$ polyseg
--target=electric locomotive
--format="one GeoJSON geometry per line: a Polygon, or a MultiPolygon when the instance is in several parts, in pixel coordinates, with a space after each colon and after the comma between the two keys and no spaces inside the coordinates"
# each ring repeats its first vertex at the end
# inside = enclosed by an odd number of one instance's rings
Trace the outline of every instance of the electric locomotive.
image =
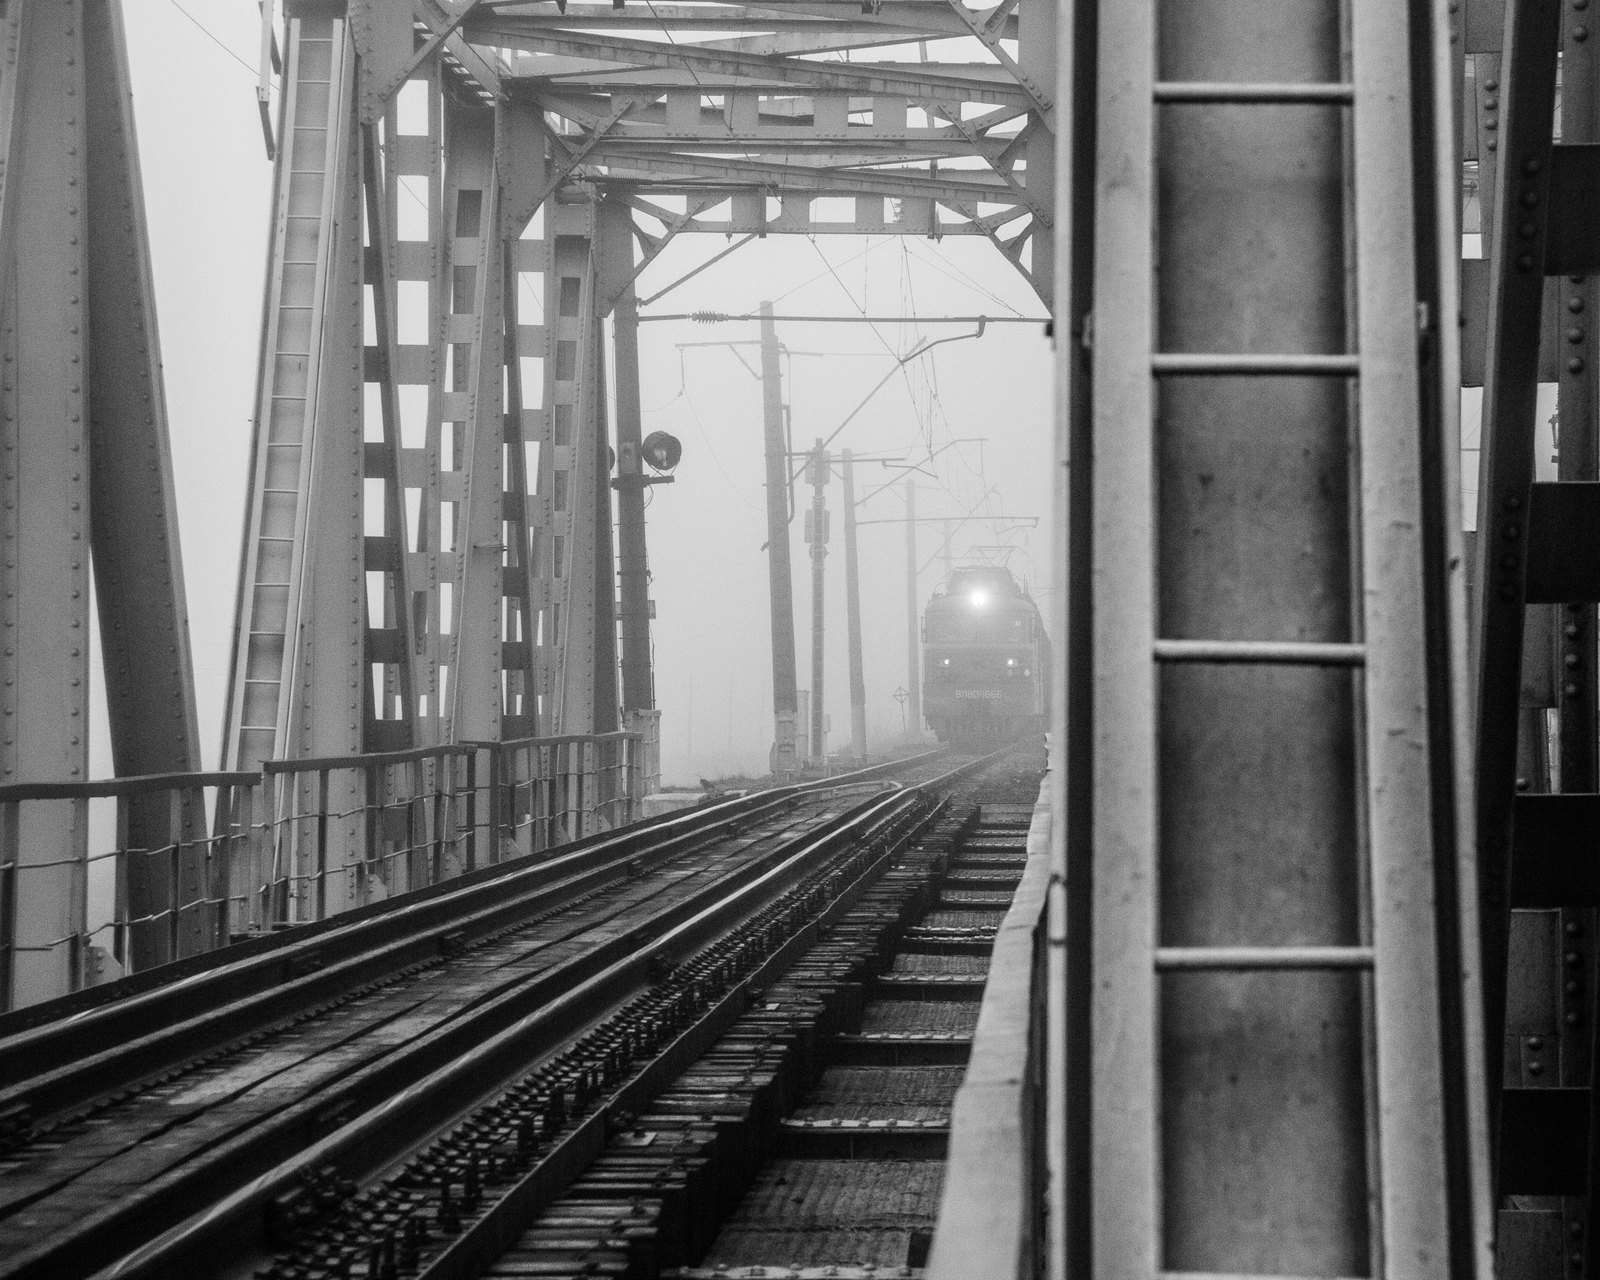
{"type": "Polygon", "coordinates": [[[924,717],[941,742],[976,743],[996,741],[1046,729],[1049,714],[1051,650],[1036,603],[1003,566],[974,566],[955,569],[927,605],[922,622],[924,717]]]}

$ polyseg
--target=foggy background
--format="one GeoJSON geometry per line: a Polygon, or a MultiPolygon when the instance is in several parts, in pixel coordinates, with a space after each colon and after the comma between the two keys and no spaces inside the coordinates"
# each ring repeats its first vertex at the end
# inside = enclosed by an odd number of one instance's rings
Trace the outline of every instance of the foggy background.
{"type": "MultiPolygon", "coordinates": [[[[258,351],[272,181],[254,98],[259,10],[245,0],[124,0],[177,489],[205,768],[216,768],[225,695],[258,351]]],[[[653,488],[648,515],[657,702],[662,711],[663,781],[674,785],[741,771],[765,772],[772,731],[761,386],[730,349],[678,344],[756,341],[757,324],[645,322],[640,330],[643,430],[668,430],[684,443],[675,483],[653,488]]],[[[1031,585],[1048,617],[1050,365],[1043,324],[1005,324],[906,363],[831,447],[922,462],[935,475],[918,474],[917,515],[960,517],[969,510],[1041,518],[1033,532],[970,522],[953,539],[958,564],[1002,540],[1014,546],[1008,565],[1031,585]],[[987,443],[949,447],[929,465],[928,455],[958,437],[987,437],[987,443]]],[[[768,299],[780,315],[1044,315],[1030,287],[985,239],[775,235],[745,246],[644,311],[753,313],[768,299]]],[[[778,324],[795,449],[829,435],[917,340],[970,332],[970,325],[778,324]]],[[[886,745],[900,736],[902,710],[891,694],[907,682],[904,525],[882,523],[859,530],[869,746],[886,745]]],[[[837,475],[827,494],[833,527],[827,562],[825,710],[832,722],[831,749],[849,745],[842,510],[837,475]]],[[[721,236],[685,235],[675,240],[635,282],[643,299],[727,246],[721,236]]],[[[791,527],[799,684],[810,684],[810,566],[799,514],[791,527]]],[[[942,578],[940,525],[918,525],[919,607],[942,578]]],[[[903,516],[903,480],[857,510],[862,521],[903,516]]],[[[112,772],[101,697],[90,774],[112,772]]],[[[857,496],[903,473],[860,464],[857,496]]],[[[758,347],[736,348],[752,369],[759,369],[758,347]]],[[[801,485],[796,508],[809,505],[811,490],[801,485]]]]}

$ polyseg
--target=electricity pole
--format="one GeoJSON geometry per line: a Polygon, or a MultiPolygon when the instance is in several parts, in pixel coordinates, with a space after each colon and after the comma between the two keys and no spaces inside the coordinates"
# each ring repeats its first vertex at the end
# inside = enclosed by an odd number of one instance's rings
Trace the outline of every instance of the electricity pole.
{"type": "Polygon", "coordinates": [[[806,465],[807,481],[813,488],[813,500],[806,519],[805,538],[811,549],[812,571],[812,670],[809,743],[812,760],[819,761],[826,755],[823,742],[824,688],[824,566],[829,535],[825,488],[831,476],[831,460],[819,436],[806,465]]]}
{"type": "Polygon", "coordinates": [[[789,482],[779,365],[779,353],[771,302],[761,303],[761,357],[765,445],[775,740],[772,771],[780,778],[791,778],[797,769],[795,746],[797,706],[796,662],[789,538],[789,482]]]}
{"type": "MultiPolygon", "coordinates": [[[[611,484],[618,491],[619,581],[619,611],[622,647],[622,703],[625,714],[655,708],[650,637],[649,600],[644,492],[653,480],[645,475],[641,452],[641,419],[638,346],[638,311],[634,288],[630,283],[618,297],[614,310],[617,464],[617,473],[611,484]]],[[[631,223],[624,222],[614,231],[631,264],[631,223]]],[[[630,719],[624,727],[634,727],[630,719]]]]}
{"type": "Polygon", "coordinates": [[[951,520],[947,519],[943,521],[943,547],[942,551],[944,580],[948,582],[953,572],[953,558],[952,525],[951,520]]]}
{"type": "Polygon", "coordinates": [[[858,562],[852,450],[844,449],[842,453],[842,473],[846,578],[852,749],[852,758],[858,761],[865,759],[865,697],[861,629],[858,562]]]}
{"type": "Polygon", "coordinates": [[[914,476],[908,475],[906,485],[906,562],[907,584],[907,661],[908,665],[907,694],[907,709],[910,726],[910,736],[915,739],[921,739],[923,722],[921,702],[919,636],[918,618],[919,614],[915,502],[916,487],[914,476]]]}

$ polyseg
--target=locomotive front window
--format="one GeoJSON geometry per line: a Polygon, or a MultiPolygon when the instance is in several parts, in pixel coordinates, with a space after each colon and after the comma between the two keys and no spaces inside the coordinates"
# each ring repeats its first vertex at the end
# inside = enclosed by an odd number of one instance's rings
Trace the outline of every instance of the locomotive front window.
{"type": "Polygon", "coordinates": [[[930,644],[1024,644],[1033,640],[1033,620],[1027,616],[1018,616],[971,615],[962,617],[926,618],[925,641],[930,644]]]}

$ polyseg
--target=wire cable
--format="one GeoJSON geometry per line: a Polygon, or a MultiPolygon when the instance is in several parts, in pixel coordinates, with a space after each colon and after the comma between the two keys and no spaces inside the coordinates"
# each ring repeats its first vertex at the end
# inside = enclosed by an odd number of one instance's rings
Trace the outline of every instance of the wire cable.
{"type": "Polygon", "coordinates": [[[259,77],[259,69],[249,64],[224,43],[192,14],[185,9],[175,0],[169,0],[172,6],[219,48],[246,69],[253,78],[259,77]]]}

